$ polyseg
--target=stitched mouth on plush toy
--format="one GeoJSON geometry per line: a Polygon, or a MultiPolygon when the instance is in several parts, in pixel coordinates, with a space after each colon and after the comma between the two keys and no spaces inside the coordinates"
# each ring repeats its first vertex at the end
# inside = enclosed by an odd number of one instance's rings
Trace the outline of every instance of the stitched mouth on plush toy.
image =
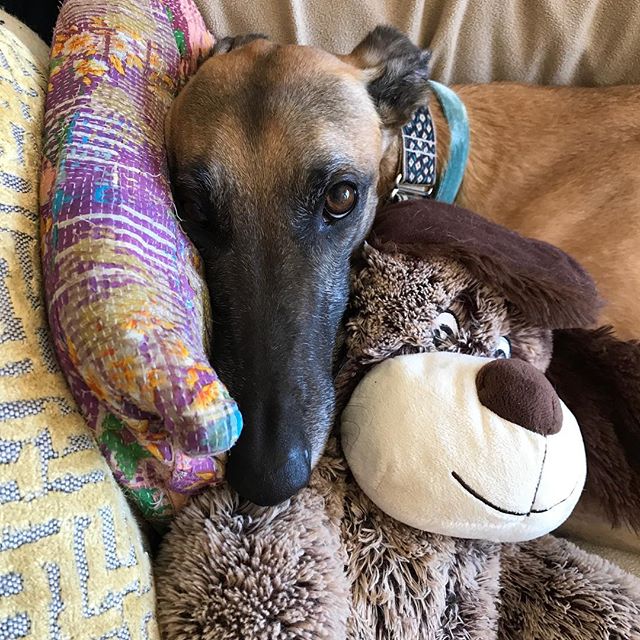
{"type": "Polygon", "coordinates": [[[518,512],[502,508],[494,504],[472,488],[454,471],[452,471],[451,475],[470,495],[479,500],[484,504],[492,509],[504,514],[518,516],[523,516],[527,517],[533,514],[538,514],[548,512],[568,500],[573,494],[575,490],[575,486],[566,497],[547,508],[543,509],[533,509],[533,508],[526,512],[518,512]]]}

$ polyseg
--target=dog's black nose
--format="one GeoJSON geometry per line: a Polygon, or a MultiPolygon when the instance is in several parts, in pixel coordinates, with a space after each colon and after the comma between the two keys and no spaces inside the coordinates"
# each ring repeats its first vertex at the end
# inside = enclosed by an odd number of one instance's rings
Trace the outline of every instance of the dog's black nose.
{"type": "Polygon", "coordinates": [[[226,477],[230,485],[234,489],[244,498],[260,506],[271,506],[279,504],[292,496],[309,483],[311,470],[309,450],[302,445],[288,447],[278,453],[274,450],[258,450],[249,443],[243,443],[242,438],[231,450],[227,464],[226,477]]]}

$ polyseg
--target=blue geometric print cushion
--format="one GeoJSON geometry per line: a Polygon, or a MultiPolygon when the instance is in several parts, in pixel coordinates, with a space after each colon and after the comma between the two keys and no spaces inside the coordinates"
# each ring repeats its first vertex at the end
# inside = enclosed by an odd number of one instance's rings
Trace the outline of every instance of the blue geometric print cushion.
{"type": "Polygon", "coordinates": [[[99,638],[155,640],[159,637],[155,620],[155,599],[149,557],[143,548],[139,529],[123,496],[75,404],[53,354],[43,303],[38,221],[38,180],[41,152],[41,134],[46,85],[46,68],[7,28],[0,26],[0,639],[54,640],[99,638]]]}

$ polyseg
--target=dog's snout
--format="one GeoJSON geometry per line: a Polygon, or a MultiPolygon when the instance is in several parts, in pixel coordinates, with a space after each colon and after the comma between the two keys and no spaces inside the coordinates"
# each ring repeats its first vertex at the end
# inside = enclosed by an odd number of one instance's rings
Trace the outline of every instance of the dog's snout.
{"type": "Polygon", "coordinates": [[[540,370],[523,361],[512,359],[492,360],[479,370],[476,380],[476,385],[480,402],[491,411],[503,418],[530,431],[546,436],[559,432],[562,425],[562,411],[559,399],[551,384],[540,370]]]}
{"type": "Polygon", "coordinates": [[[310,455],[308,448],[303,445],[288,446],[284,452],[275,447],[258,452],[249,444],[245,446],[239,441],[230,454],[227,467],[227,481],[242,497],[260,506],[272,506],[278,504],[291,497],[308,484],[311,472],[310,455]]]}

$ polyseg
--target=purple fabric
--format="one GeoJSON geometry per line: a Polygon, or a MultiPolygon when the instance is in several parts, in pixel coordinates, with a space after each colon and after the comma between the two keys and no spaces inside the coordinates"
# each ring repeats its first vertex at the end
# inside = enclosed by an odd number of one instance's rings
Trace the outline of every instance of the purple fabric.
{"type": "Polygon", "coordinates": [[[200,260],[175,218],[166,166],[163,139],[164,118],[173,96],[214,42],[191,0],[67,0],[62,7],[51,52],[51,72],[45,119],[44,159],[41,180],[42,252],[49,317],[57,352],[74,394],[116,476],[149,518],[169,518],[188,494],[223,478],[224,454],[239,436],[242,423],[238,409],[210,366],[206,354],[206,292],[200,272],[200,260]]]}

